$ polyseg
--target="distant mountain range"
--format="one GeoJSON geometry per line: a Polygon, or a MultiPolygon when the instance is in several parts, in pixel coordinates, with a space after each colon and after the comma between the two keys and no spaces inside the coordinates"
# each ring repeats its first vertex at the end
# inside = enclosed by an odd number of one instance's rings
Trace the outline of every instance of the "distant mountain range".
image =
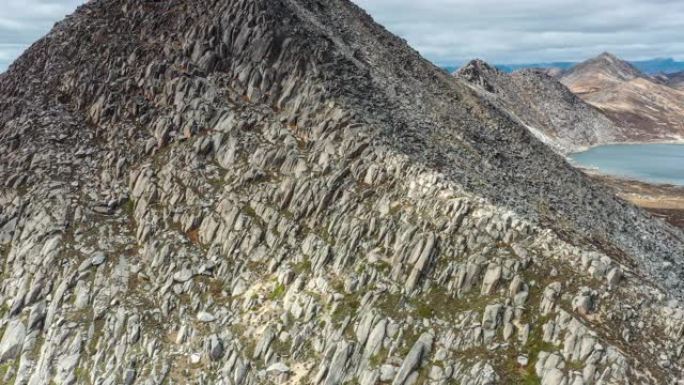
{"type": "Polygon", "coordinates": [[[527,127],[530,132],[560,153],[576,152],[590,146],[622,142],[648,142],[681,141],[684,137],[684,73],[649,75],[639,70],[636,66],[609,53],[603,54],[565,69],[554,67],[517,70],[511,73],[495,68],[480,60],[474,60],[453,74],[457,77],[464,80],[481,95],[509,112],[512,118],[527,127]]]}
{"type": "MultiPolygon", "coordinates": [[[[684,61],[677,61],[672,58],[657,58],[653,59],[628,62],[641,72],[652,75],[662,73],[670,74],[684,71],[684,61]]],[[[578,62],[562,61],[560,62],[530,63],[518,64],[496,64],[495,67],[499,70],[503,72],[509,73],[523,69],[532,68],[556,68],[562,70],[567,70],[580,63],[578,62]]],[[[458,70],[460,66],[443,66],[444,69],[451,73],[458,70]]]]}
{"type": "Polygon", "coordinates": [[[630,141],[649,141],[680,140],[684,139],[684,92],[680,91],[682,79],[681,74],[668,76],[650,76],[641,71],[635,66],[609,53],[604,53],[597,57],[586,61],[562,73],[558,79],[583,100],[601,110],[619,126],[628,129],[630,141]]]}

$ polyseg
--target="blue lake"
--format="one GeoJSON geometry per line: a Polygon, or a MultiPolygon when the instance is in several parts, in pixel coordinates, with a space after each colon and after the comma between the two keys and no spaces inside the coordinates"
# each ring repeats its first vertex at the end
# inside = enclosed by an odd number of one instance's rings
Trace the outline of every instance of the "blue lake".
{"type": "Polygon", "coordinates": [[[603,174],[618,176],[648,182],[664,184],[670,184],[684,186],[684,144],[627,144],[623,145],[609,145],[596,147],[584,152],[571,154],[570,158],[577,164],[583,167],[596,169],[603,174]]]}

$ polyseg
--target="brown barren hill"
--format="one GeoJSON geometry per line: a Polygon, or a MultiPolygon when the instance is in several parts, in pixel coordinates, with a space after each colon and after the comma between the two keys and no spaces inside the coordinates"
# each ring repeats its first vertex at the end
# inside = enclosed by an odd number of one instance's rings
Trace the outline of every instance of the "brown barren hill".
{"type": "Polygon", "coordinates": [[[644,74],[630,64],[609,53],[604,54],[577,65],[562,75],[560,80],[573,92],[589,103],[601,110],[618,125],[626,129],[625,133],[628,141],[648,142],[653,141],[684,141],[684,92],[670,86],[664,82],[644,74]]]}

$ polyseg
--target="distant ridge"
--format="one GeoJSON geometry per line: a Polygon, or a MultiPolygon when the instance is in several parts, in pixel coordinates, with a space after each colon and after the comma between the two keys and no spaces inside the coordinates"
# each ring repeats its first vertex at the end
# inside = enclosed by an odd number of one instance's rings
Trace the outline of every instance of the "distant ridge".
{"type": "Polygon", "coordinates": [[[668,85],[679,90],[684,91],[684,71],[672,74],[666,76],[666,80],[668,85]]]}
{"type": "Polygon", "coordinates": [[[468,82],[485,97],[502,106],[503,110],[508,111],[537,137],[562,154],[579,151],[595,145],[624,141],[622,130],[599,111],[576,96],[555,78],[549,75],[547,70],[539,69],[523,69],[510,74],[502,72],[481,60],[473,60],[453,75],[468,82]]]}
{"type": "Polygon", "coordinates": [[[575,79],[580,79],[583,77],[600,77],[609,81],[627,81],[639,78],[644,78],[647,76],[628,62],[621,59],[611,53],[605,52],[594,58],[589,59],[563,72],[562,79],[567,82],[571,82],[575,79]]]}
{"type": "MultiPolygon", "coordinates": [[[[629,61],[629,63],[642,72],[649,75],[655,75],[661,73],[669,74],[684,71],[684,61],[679,61],[672,58],[658,58],[654,59],[629,61]]],[[[493,66],[503,72],[510,73],[524,69],[537,68],[567,70],[580,63],[579,61],[560,61],[558,62],[546,62],[530,63],[508,64],[496,64],[493,66]]],[[[444,65],[443,67],[446,71],[451,72],[457,71],[462,65],[444,65]]]]}
{"type": "Polygon", "coordinates": [[[670,86],[669,82],[676,84],[677,80],[671,80],[666,76],[652,77],[639,71],[635,66],[609,53],[604,53],[596,57],[579,64],[561,74],[560,79],[570,90],[605,113],[619,126],[625,129],[626,140],[635,141],[684,141],[684,92],[670,86]]]}

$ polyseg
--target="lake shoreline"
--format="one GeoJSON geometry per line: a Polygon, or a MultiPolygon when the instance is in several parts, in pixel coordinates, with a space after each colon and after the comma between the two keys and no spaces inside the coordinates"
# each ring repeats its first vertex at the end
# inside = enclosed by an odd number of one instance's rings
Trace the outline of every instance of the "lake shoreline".
{"type": "Polygon", "coordinates": [[[617,196],[649,212],[654,216],[662,219],[675,226],[684,229],[684,186],[679,186],[668,184],[657,184],[619,177],[605,174],[593,169],[582,168],[578,167],[578,169],[599,183],[610,187],[614,189],[617,196]]]}
{"type": "Polygon", "coordinates": [[[569,163],[574,167],[589,170],[598,173],[628,180],[640,181],[650,184],[684,186],[684,169],[680,165],[684,164],[684,143],[643,143],[635,144],[621,143],[612,145],[599,146],[587,151],[573,154],[568,156],[569,163]]]}
{"type": "Polygon", "coordinates": [[[597,148],[602,147],[625,145],[650,145],[667,144],[684,145],[684,138],[679,139],[664,140],[642,141],[628,141],[610,142],[606,142],[585,146],[578,147],[574,150],[569,152],[564,155],[568,160],[572,161],[571,156],[583,153],[597,148]]]}

